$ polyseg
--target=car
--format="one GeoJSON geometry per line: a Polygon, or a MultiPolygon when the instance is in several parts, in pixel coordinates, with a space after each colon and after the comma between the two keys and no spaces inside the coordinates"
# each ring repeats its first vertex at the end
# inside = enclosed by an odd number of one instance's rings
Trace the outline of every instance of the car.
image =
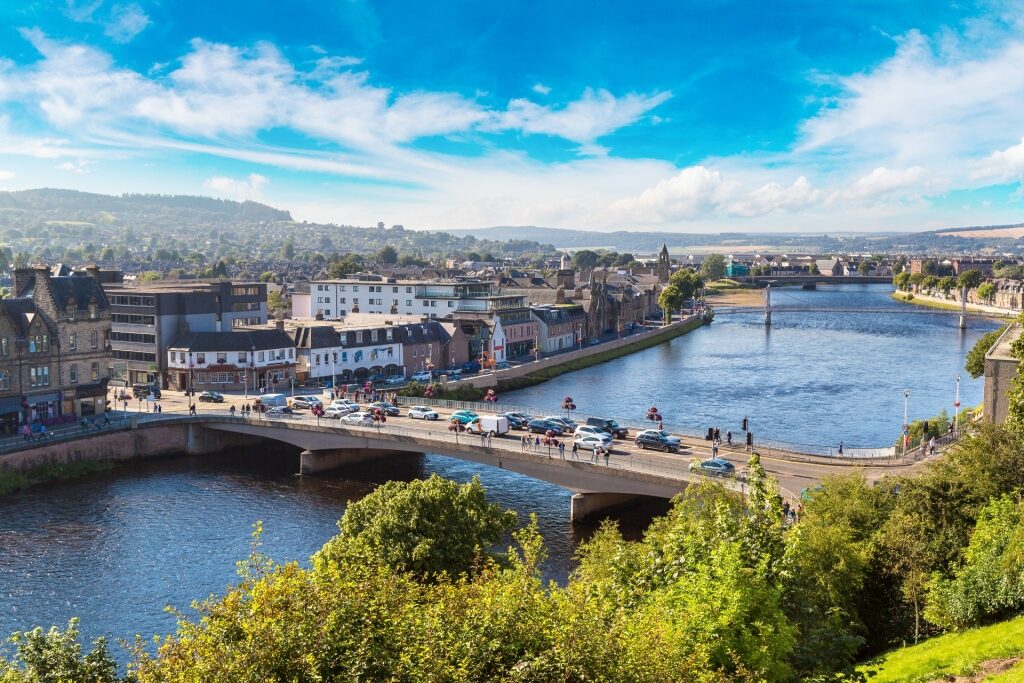
{"type": "Polygon", "coordinates": [[[587,425],[577,426],[573,433],[575,437],[593,436],[601,440],[605,445],[610,446],[612,442],[612,438],[611,435],[596,427],[587,425]]]}
{"type": "Polygon", "coordinates": [[[607,442],[600,436],[593,434],[586,434],[576,437],[574,442],[580,449],[589,450],[595,450],[600,449],[610,453],[610,440],[607,442]]]}
{"type": "Polygon", "coordinates": [[[422,382],[428,382],[432,379],[430,371],[421,371],[414,373],[411,377],[411,381],[422,382]]]}
{"type": "Polygon", "coordinates": [[[266,409],[265,412],[268,417],[279,416],[289,416],[294,415],[294,411],[290,408],[286,406],[274,406],[266,409]]]}
{"type": "Polygon", "coordinates": [[[652,434],[660,436],[677,445],[681,443],[680,438],[669,433],[663,430],[647,429],[640,432],[636,435],[638,436],[646,434],[652,434]]]}
{"type": "Polygon", "coordinates": [[[586,420],[587,425],[596,427],[610,434],[615,438],[627,438],[629,434],[629,430],[619,425],[616,420],[609,418],[591,417],[586,420]]]}
{"type": "Polygon", "coordinates": [[[464,363],[461,367],[462,372],[466,374],[472,374],[479,373],[482,368],[481,364],[476,361],[472,360],[464,363]]]}
{"type": "Polygon", "coordinates": [[[347,408],[349,412],[357,412],[360,408],[359,404],[347,399],[335,399],[331,402],[330,407],[343,408],[347,408]]]}
{"type": "Polygon", "coordinates": [[[375,409],[379,409],[383,411],[386,416],[393,417],[400,415],[400,409],[396,406],[390,403],[382,401],[377,401],[367,405],[367,409],[371,411],[375,409]]]}
{"type": "Polygon", "coordinates": [[[323,417],[327,418],[338,419],[352,412],[347,406],[339,406],[331,405],[324,409],[323,417]]]}
{"type": "Polygon", "coordinates": [[[575,430],[578,425],[572,420],[568,418],[557,416],[547,416],[542,419],[561,424],[564,432],[571,432],[575,430]]]}
{"type": "Polygon", "coordinates": [[[452,413],[449,419],[451,421],[457,421],[462,424],[467,424],[478,416],[475,412],[467,410],[459,410],[452,413]]]}
{"type": "Polygon", "coordinates": [[[591,338],[588,343],[588,345],[593,346],[599,345],[601,343],[599,339],[597,338],[591,338]]]}
{"type": "Polygon", "coordinates": [[[663,436],[656,430],[646,430],[636,435],[634,440],[635,444],[641,449],[649,449],[660,450],[664,452],[677,452],[679,448],[678,441],[674,442],[663,436]]]}
{"type": "Polygon", "coordinates": [[[406,380],[404,376],[398,375],[393,376],[389,377],[385,380],[385,384],[390,385],[396,385],[403,384],[406,380]]]}
{"type": "Polygon", "coordinates": [[[322,401],[318,398],[314,396],[295,396],[290,399],[289,404],[293,409],[308,409],[315,405],[322,405],[322,401]]]}
{"type": "Polygon", "coordinates": [[[452,380],[457,379],[461,376],[462,370],[458,368],[450,368],[452,369],[445,370],[440,373],[448,376],[448,378],[452,380]]]}
{"type": "Polygon", "coordinates": [[[495,368],[499,370],[505,370],[510,368],[510,364],[506,361],[500,361],[496,363],[495,368]]]}
{"type": "Polygon", "coordinates": [[[501,415],[481,415],[467,423],[466,430],[471,433],[484,434],[488,434],[492,436],[501,436],[509,432],[510,426],[507,418],[501,415]]]}
{"type": "Polygon", "coordinates": [[[528,421],[528,430],[532,433],[542,434],[548,431],[554,432],[556,435],[560,435],[567,431],[563,424],[543,418],[539,418],[528,421]]]}
{"type": "Polygon", "coordinates": [[[414,406],[409,409],[407,414],[410,419],[438,420],[439,416],[437,412],[426,406],[414,406]]]}
{"type": "Polygon", "coordinates": [[[510,428],[515,429],[523,430],[527,429],[528,423],[532,418],[529,416],[521,413],[508,412],[501,414],[508,420],[510,428]]]}
{"type": "Polygon", "coordinates": [[[372,416],[369,412],[362,411],[350,413],[340,418],[340,421],[347,425],[360,426],[371,426],[374,424],[374,420],[372,416]]]}
{"type": "Polygon", "coordinates": [[[705,460],[692,462],[689,466],[690,472],[695,472],[709,476],[715,476],[726,477],[734,475],[735,469],[733,464],[720,458],[713,458],[705,460]]]}
{"type": "Polygon", "coordinates": [[[213,391],[202,391],[198,397],[198,401],[201,402],[224,403],[224,397],[220,393],[213,391]]]}
{"type": "Polygon", "coordinates": [[[383,374],[377,373],[378,374],[373,374],[368,377],[368,382],[375,383],[384,382],[386,378],[383,374]]]}

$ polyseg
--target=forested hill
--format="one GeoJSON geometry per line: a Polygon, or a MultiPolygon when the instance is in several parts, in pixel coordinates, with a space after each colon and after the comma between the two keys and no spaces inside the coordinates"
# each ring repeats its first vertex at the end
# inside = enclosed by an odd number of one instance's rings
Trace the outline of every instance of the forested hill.
{"type": "Polygon", "coordinates": [[[186,223],[212,224],[236,221],[257,222],[292,221],[291,213],[251,201],[241,202],[200,196],[128,194],[117,196],[81,192],[72,190],[45,188],[13,192],[0,192],[0,221],[9,226],[11,221],[20,221],[23,228],[25,219],[43,221],[76,221],[98,223],[134,223],[158,220],[173,220],[186,223]]]}

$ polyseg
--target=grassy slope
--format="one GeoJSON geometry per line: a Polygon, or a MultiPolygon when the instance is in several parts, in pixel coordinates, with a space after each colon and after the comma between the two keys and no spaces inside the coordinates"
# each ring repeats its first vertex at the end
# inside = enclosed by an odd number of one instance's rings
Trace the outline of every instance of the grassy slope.
{"type": "MultiPolygon", "coordinates": [[[[863,666],[863,670],[877,670],[877,676],[870,679],[872,683],[900,682],[911,683],[928,681],[947,674],[968,675],[983,661],[1024,655],[1024,616],[1018,618],[979,628],[956,633],[950,633],[930,639],[916,645],[894,650],[882,656],[877,663],[863,666]]],[[[1011,670],[987,680],[1007,682],[1024,681],[1024,669],[1019,665],[1011,670]]]]}

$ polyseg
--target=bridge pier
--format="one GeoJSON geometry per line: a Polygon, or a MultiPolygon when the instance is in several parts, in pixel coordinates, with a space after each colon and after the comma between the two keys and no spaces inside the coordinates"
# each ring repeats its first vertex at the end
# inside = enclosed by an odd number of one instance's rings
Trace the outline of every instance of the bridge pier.
{"type": "Polygon", "coordinates": [[[575,493],[571,498],[570,521],[574,523],[582,521],[597,514],[619,508],[647,497],[633,494],[611,493],[575,493]]]}
{"type": "Polygon", "coordinates": [[[403,451],[396,451],[377,449],[356,448],[358,449],[331,449],[303,450],[300,455],[300,464],[299,471],[302,475],[319,473],[340,468],[345,466],[378,460],[391,455],[408,455],[403,451]]]}

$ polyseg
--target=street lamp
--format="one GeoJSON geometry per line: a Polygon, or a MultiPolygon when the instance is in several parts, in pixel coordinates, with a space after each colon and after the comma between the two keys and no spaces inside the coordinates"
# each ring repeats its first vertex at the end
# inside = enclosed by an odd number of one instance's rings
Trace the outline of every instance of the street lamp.
{"type": "Polygon", "coordinates": [[[958,435],[958,423],[959,419],[960,397],[959,399],[961,375],[957,374],[956,377],[956,395],[954,405],[955,410],[954,415],[954,436],[958,435]]]}
{"type": "Polygon", "coordinates": [[[192,350],[188,352],[189,366],[189,383],[188,390],[189,402],[191,406],[192,401],[192,397],[194,394],[194,378],[193,374],[194,370],[193,354],[192,350]]]}
{"type": "Polygon", "coordinates": [[[904,413],[903,428],[904,434],[903,443],[903,454],[905,457],[907,448],[909,444],[909,434],[908,411],[908,402],[910,394],[909,387],[903,391],[904,399],[904,413]]]}
{"type": "Polygon", "coordinates": [[[337,377],[336,368],[337,354],[336,350],[332,352],[332,381],[331,386],[332,392],[336,392],[337,377]]]}

